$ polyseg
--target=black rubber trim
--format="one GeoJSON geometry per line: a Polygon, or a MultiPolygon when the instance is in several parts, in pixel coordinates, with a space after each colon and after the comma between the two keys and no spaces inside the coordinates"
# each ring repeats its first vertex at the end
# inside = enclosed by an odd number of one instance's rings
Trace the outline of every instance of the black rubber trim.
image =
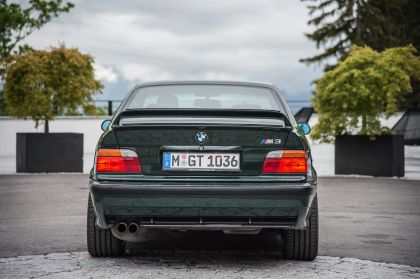
{"type": "Polygon", "coordinates": [[[154,195],[306,195],[311,195],[316,192],[316,187],[308,183],[296,185],[285,184],[281,184],[269,186],[251,186],[247,185],[241,186],[204,186],[162,186],[150,185],[116,184],[102,183],[95,181],[90,183],[90,191],[94,194],[121,194],[154,195]]]}

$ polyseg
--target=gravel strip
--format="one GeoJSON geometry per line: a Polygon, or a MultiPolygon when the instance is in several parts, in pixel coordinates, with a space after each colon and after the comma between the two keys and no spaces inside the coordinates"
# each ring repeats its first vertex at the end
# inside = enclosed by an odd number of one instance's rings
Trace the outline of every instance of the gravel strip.
{"type": "Polygon", "coordinates": [[[139,256],[131,256],[123,258],[91,258],[87,252],[67,253],[59,253],[44,255],[24,256],[5,258],[0,258],[0,273],[2,278],[155,278],[286,278],[382,278],[420,278],[420,268],[403,265],[375,262],[350,258],[320,256],[313,262],[286,261],[274,255],[267,255],[263,253],[240,254],[216,253],[192,253],[188,251],[172,251],[166,252],[151,253],[139,256]]]}

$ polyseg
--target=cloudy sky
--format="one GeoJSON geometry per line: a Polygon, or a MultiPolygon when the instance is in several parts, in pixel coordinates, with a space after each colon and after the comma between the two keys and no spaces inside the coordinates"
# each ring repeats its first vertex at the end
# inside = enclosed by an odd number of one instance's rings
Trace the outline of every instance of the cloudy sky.
{"type": "Polygon", "coordinates": [[[72,0],[76,7],[67,14],[63,14],[30,36],[26,42],[34,47],[43,49],[50,45],[56,46],[59,42],[63,42],[69,47],[76,47],[83,51],[95,56],[97,77],[102,80],[105,86],[104,93],[95,99],[122,99],[133,85],[143,81],[185,79],[203,79],[246,80],[272,82],[284,90],[286,99],[309,100],[313,87],[310,82],[321,75],[321,67],[302,64],[297,59],[313,55],[316,51],[313,43],[304,38],[304,33],[312,30],[307,25],[308,15],[304,4],[297,0],[176,0],[135,0],[105,1],[72,0]]]}

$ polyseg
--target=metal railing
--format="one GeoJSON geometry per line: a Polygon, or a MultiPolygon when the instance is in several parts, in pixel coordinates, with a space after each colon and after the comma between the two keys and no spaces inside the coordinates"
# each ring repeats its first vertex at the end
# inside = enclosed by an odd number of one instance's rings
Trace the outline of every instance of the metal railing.
{"type": "Polygon", "coordinates": [[[105,103],[107,108],[107,115],[111,116],[113,114],[114,110],[116,110],[118,106],[122,101],[123,100],[94,100],[95,104],[100,103],[105,103]]]}

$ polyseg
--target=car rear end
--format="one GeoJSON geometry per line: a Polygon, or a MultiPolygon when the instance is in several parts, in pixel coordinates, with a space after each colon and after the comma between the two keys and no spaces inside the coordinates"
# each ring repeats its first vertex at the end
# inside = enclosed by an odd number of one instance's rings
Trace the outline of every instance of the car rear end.
{"type": "Polygon", "coordinates": [[[257,231],[264,229],[278,230],[284,233],[297,230],[306,232],[311,225],[310,218],[313,206],[316,202],[316,173],[313,167],[309,147],[305,138],[298,128],[287,106],[275,88],[264,84],[210,83],[146,84],[135,89],[126,99],[117,112],[109,128],[104,132],[97,146],[95,163],[90,182],[90,192],[97,228],[111,231],[114,238],[136,241],[142,228],[159,228],[185,230],[222,230],[226,232],[257,231]],[[159,103],[160,94],[166,97],[159,103]]]}

